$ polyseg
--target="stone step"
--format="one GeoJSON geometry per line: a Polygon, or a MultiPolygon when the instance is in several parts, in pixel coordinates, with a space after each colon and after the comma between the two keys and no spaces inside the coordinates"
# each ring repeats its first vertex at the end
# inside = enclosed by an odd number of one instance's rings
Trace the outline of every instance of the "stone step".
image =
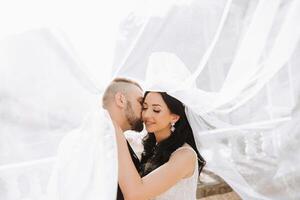
{"type": "Polygon", "coordinates": [[[202,173],[199,180],[197,191],[197,199],[205,200],[207,199],[211,200],[216,199],[216,200],[221,199],[228,199],[232,196],[231,200],[237,200],[241,199],[232,189],[224,180],[215,174],[205,169],[203,169],[202,173]]]}
{"type": "Polygon", "coordinates": [[[225,194],[214,195],[210,196],[197,199],[198,200],[241,200],[241,199],[236,193],[232,191],[233,192],[223,193],[225,194]]]}

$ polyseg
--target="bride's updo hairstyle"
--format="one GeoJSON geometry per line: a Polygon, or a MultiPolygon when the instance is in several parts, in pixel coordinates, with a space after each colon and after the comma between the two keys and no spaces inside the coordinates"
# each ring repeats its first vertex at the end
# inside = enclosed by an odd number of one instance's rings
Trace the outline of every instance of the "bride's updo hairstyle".
{"type": "MultiPolygon", "coordinates": [[[[148,133],[143,139],[144,150],[142,154],[141,161],[141,166],[140,175],[144,176],[148,174],[154,170],[168,161],[172,153],[177,149],[186,143],[190,145],[194,149],[197,154],[198,160],[199,172],[199,176],[205,163],[203,158],[198,151],[196,147],[195,141],[191,127],[187,119],[185,112],[185,108],[182,102],[164,92],[158,92],[162,97],[168,108],[173,114],[180,116],[179,120],[175,123],[175,131],[166,139],[158,143],[157,144],[156,139],[154,133],[148,133]]],[[[149,91],[144,94],[144,100],[149,92],[149,91]]]]}

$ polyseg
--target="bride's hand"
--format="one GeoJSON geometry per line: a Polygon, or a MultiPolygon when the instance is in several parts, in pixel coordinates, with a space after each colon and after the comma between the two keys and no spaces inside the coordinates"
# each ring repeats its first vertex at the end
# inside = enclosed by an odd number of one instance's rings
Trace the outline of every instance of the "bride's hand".
{"type": "Polygon", "coordinates": [[[114,121],[112,121],[113,125],[115,129],[116,134],[123,134],[123,132],[124,132],[118,124],[114,121]]]}

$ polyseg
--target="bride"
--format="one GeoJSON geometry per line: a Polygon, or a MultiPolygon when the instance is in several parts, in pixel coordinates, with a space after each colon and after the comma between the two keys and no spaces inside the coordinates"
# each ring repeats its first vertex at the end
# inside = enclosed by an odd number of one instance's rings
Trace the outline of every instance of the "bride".
{"type": "Polygon", "coordinates": [[[196,146],[192,130],[185,114],[185,107],[180,101],[164,92],[159,92],[149,91],[145,93],[142,110],[142,118],[145,124],[146,129],[148,133],[143,140],[144,149],[141,159],[141,170],[137,171],[132,161],[128,147],[122,129],[114,122],[116,133],[118,152],[119,184],[126,200],[132,200],[152,199],[159,200],[196,200],[197,181],[205,162],[201,156],[196,146]]]}

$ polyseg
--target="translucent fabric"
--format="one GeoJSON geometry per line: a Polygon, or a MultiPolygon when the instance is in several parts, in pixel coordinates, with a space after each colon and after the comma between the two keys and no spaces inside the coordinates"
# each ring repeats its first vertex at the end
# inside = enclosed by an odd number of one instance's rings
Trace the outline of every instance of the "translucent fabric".
{"type": "MultiPolygon", "coordinates": [[[[19,199],[26,200],[46,198],[46,189],[56,156],[60,140],[71,131],[81,130],[82,124],[88,126],[94,120],[83,120],[90,112],[98,109],[105,81],[101,81],[101,77],[123,76],[137,80],[144,86],[145,90],[165,91],[182,101],[186,106],[186,112],[194,132],[198,148],[207,162],[207,168],[223,178],[244,199],[270,199],[300,199],[300,185],[299,130],[300,62],[300,48],[299,44],[300,30],[299,22],[300,16],[300,1],[296,0],[218,0],[152,1],[143,3],[122,21],[117,40],[112,68],[112,75],[105,74],[93,75],[101,86],[97,88],[82,63],[66,38],[55,32],[44,29],[13,36],[0,42],[0,199],[11,200],[19,199]]],[[[116,163],[111,154],[110,164],[99,161],[99,166],[104,169],[111,168],[106,175],[112,178],[111,187],[101,191],[104,198],[113,199],[116,185],[116,163]]],[[[114,140],[99,139],[97,145],[108,145],[99,152],[115,152],[114,140]]],[[[99,179],[96,185],[101,186],[106,182],[105,178],[99,179]]]]}
{"type": "Polygon", "coordinates": [[[183,102],[187,108],[186,112],[196,137],[198,147],[207,161],[207,168],[222,177],[244,199],[300,199],[299,186],[299,159],[295,157],[297,151],[295,147],[298,143],[296,129],[291,132],[297,120],[299,87],[298,75],[300,29],[298,25],[300,5],[299,1],[276,1],[172,1],[164,11],[157,13],[154,6],[148,6],[151,15],[143,18],[139,13],[128,18],[121,33],[124,42],[117,47],[118,56],[115,61],[115,65],[120,67],[115,76],[129,76],[144,82],[146,90],[159,91],[166,91],[183,102]],[[131,48],[122,49],[125,43],[131,48]]]}
{"type": "Polygon", "coordinates": [[[117,155],[114,130],[110,116],[106,111],[99,108],[95,108],[95,111],[89,115],[83,122],[81,127],[65,136],[59,147],[57,158],[48,183],[46,199],[50,200],[54,199],[61,200],[79,200],[84,199],[88,200],[105,199],[116,199],[117,175],[117,155]]]}
{"type": "MultiPolygon", "coordinates": [[[[0,47],[0,67],[1,81],[0,120],[0,199],[8,200],[15,199],[45,199],[49,179],[58,153],[58,162],[53,169],[61,168],[53,173],[52,180],[49,189],[51,195],[58,195],[62,198],[75,200],[70,196],[82,193],[86,186],[84,180],[89,176],[102,177],[97,184],[102,192],[103,197],[111,196],[112,200],[116,193],[116,180],[117,174],[116,167],[115,142],[113,138],[105,137],[105,133],[114,136],[112,131],[103,131],[104,127],[97,128],[95,120],[104,122],[98,126],[105,124],[102,117],[93,117],[90,113],[100,112],[101,102],[101,92],[84,72],[81,65],[67,41],[57,32],[45,29],[41,29],[10,37],[2,41],[0,47]],[[72,131],[75,138],[69,136],[58,150],[62,138],[72,131]],[[76,150],[73,146],[84,149],[78,157],[74,156],[76,150]],[[59,193],[57,187],[62,185],[71,190],[65,191],[59,193]],[[97,165],[102,174],[93,170],[89,170],[97,165]],[[73,168],[64,167],[70,165],[69,161],[61,158],[70,158],[73,168]],[[57,172],[69,172],[56,178],[57,172]],[[105,186],[110,187],[112,191],[106,191],[103,180],[105,180],[105,186]],[[75,177],[76,181],[70,182],[70,177],[75,177]],[[99,130],[105,132],[97,137],[99,130]],[[95,155],[102,159],[93,160],[95,155]],[[111,173],[103,174],[108,168],[111,173]],[[98,131],[93,134],[91,130],[98,131]],[[106,159],[109,154],[111,159],[106,159]]],[[[97,199],[92,197],[85,196],[85,199],[97,199]]],[[[89,188],[94,184],[90,183],[89,188]]],[[[78,195],[78,199],[83,197],[78,195]]]]}

